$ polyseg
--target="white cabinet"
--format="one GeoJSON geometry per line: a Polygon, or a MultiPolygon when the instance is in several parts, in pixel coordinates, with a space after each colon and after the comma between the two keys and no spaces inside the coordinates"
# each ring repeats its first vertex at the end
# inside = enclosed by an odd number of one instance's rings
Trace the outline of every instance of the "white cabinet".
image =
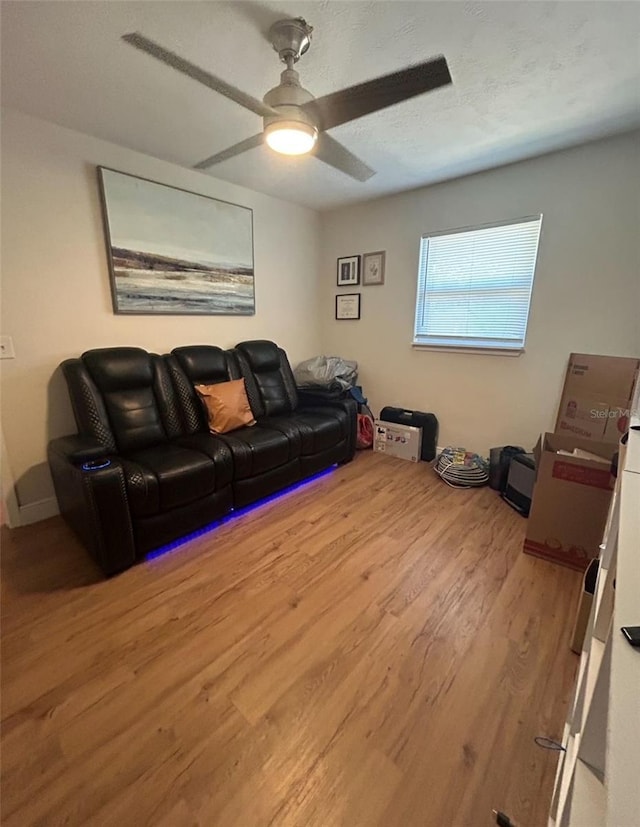
{"type": "Polygon", "coordinates": [[[621,626],[640,626],[640,430],[631,430],[625,456],[621,455],[620,468],[601,548],[600,565],[591,613],[583,647],[575,691],[563,735],[564,752],[560,753],[548,827],[638,827],[640,823],[640,679],[640,649],[632,649],[619,630],[621,626]]]}

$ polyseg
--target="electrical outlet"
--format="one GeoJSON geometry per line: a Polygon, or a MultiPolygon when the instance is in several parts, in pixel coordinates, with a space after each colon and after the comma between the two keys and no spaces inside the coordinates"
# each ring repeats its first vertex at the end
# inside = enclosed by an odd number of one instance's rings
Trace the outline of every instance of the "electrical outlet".
{"type": "Polygon", "coordinates": [[[12,337],[8,336],[0,336],[0,359],[11,359],[15,358],[15,354],[13,342],[12,337]]]}

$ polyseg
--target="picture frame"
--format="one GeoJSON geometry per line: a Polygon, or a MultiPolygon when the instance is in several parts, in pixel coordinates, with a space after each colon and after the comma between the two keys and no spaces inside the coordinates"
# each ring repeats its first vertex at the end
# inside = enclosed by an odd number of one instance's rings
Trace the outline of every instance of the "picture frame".
{"type": "Polygon", "coordinates": [[[255,315],[255,302],[253,231],[253,211],[249,208],[107,168],[97,167],[105,234],[114,314],[158,315],[255,315]]]}
{"type": "Polygon", "coordinates": [[[354,255],[352,256],[337,258],[337,287],[348,286],[354,286],[360,284],[360,255],[354,255]]]}
{"type": "Polygon", "coordinates": [[[361,316],[361,294],[357,293],[345,294],[337,294],[335,298],[335,320],[359,320],[361,316]]]}
{"type": "Polygon", "coordinates": [[[383,285],[385,280],[385,269],[386,251],[378,251],[374,252],[363,254],[362,265],[362,285],[383,285]]]}

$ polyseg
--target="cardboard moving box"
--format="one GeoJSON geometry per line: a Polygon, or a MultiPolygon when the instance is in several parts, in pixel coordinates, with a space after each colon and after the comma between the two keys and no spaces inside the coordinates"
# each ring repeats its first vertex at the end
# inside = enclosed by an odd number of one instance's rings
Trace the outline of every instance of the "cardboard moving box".
{"type": "Polygon", "coordinates": [[[640,359],[571,353],[554,432],[543,435],[536,448],[536,481],[524,548],[526,552],[581,570],[586,568],[590,560],[598,556],[613,487],[610,465],[622,434],[628,429],[633,410],[633,396],[640,369],[640,359]]]}
{"type": "Polygon", "coordinates": [[[536,481],[532,506],[529,517],[524,549],[528,553],[583,571],[591,559],[598,557],[614,483],[609,465],[618,445],[578,438],[573,436],[547,433],[539,441],[534,451],[536,458],[536,481]],[[597,456],[593,459],[571,454],[575,449],[597,456]]]}
{"type": "Polygon", "coordinates": [[[634,358],[614,357],[571,353],[554,432],[590,440],[617,443],[628,427],[631,410],[634,385],[640,369],[640,360],[634,358]]]}

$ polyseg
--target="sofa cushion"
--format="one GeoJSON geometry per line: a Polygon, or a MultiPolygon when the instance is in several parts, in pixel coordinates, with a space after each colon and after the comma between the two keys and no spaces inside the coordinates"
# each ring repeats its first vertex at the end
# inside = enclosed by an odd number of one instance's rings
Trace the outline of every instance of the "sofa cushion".
{"type": "Polygon", "coordinates": [[[124,452],[163,443],[166,439],[155,397],[151,388],[137,388],[104,394],[105,406],[114,431],[119,449],[124,452]]]}
{"type": "MultiPolygon", "coordinates": [[[[211,456],[215,461],[217,473],[220,468],[220,447],[228,453],[229,459],[225,464],[223,485],[232,477],[236,480],[245,479],[265,473],[297,459],[299,455],[299,442],[292,442],[277,430],[262,428],[257,425],[250,427],[244,427],[227,434],[215,435],[204,433],[193,434],[178,440],[180,444],[211,456]]],[[[223,482],[218,478],[218,486],[223,482]]]]}
{"type": "Polygon", "coordinates": [[[234,459],[236,479],[244,479],[270,471],[295,459],[299,456],[298,446],[278,430],[256,427],[251,428],[243,428],[223,436],[232,452],[234,459]]]}
{"type": "Polygon", "coordinates": [[[222,434],[230,432],[244,426],[253,426],[256,422],[247,397],[244,380],[239,379],[210,385],[195,384],[196,390],[206,409],[209,429],[213,434],[222,434]]]}
{"type": "Polygon", "coordinates": [[[277,417],[265,417],[258,420],[258,425],[262,427],[279,430],[286,434],[290,440],[296,440],[300,446],[299,450],[302,456],[307,456],[328,450],[348,438],[351,425],[348,413],[338,408],[301,408],[289,416],[277,417]]]}
{"type": "Polygon", "coordinates": [[[171,399],[164,398],[168,390],[165,372],[157,357],[138,348],[123,348],[93,349],[83,354],[82,361],[102,396],[105,411],[117,444],[118,450],[125,453],[165,442],[167,438],[167,428],[175,433],[178,416],[171,399]]]}
{"type": "Polygon", "coordinates": [[[170,442],[129,454],[123,462],[128,492],[133,512],[136,516],[147,516],[187,504],[214,492],[216,488],[216,471],[213,460],[204,453],[170,442]]]}
{"type": "Polygon", "coordinates": [[[332,448],[346,438],[346,430],[340,416],[322,411],[306,410],[302,409],[294,413],[291,418],[300,430],[301,438],[301,452],[303,456],[319,453],[332,448]]]}
{"type": "Polygon", "coordinates": [[[185,433],[194,433],[208,430],[206,413],[194,386],[198,384],[211,385],[241,378],[240,370],[233,354],[218,347],[205,345],[179,347],[163,357],[178,399],[185,433]]]}
{"type": "Polygon", "coordinates": [[[265,339],[238,343],[235,350],[239,365],[246,382],[249,399],[256,416],[279,416],[288,414],[296,409],[298,402],[294,378],[286,354],[274,343],[265,339]]]}

